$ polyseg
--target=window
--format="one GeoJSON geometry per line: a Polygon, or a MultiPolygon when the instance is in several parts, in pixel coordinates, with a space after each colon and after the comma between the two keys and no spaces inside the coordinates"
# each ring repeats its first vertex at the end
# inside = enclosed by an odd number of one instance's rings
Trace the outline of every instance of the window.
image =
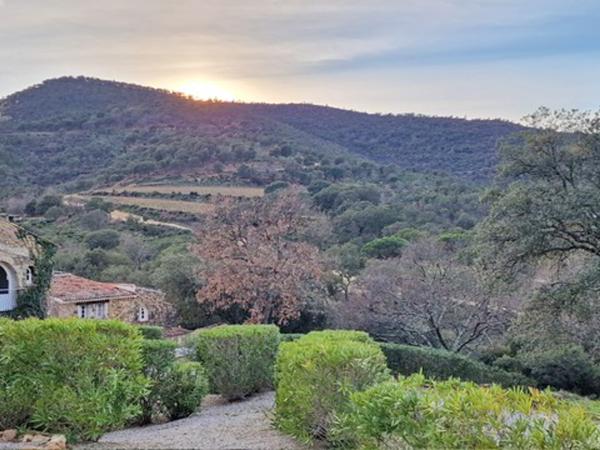
{"type": "Polygon", "coordinates": [[[26,284],[29,286],[33,285],[34,279],[35,271],[34,267],[31,266],[27,268],[26,273],[26,284]]]}
{"type": "Polygon", "coordinates": [[[96,319],[106,319],[108,314],[108,302],[100,302],[96,303],[78,304],[78,312],[77,314],[79,318],[96,319]]]}
{"type": "Polygon", "coordinates": [[[145,306],[139,306],[137,316],[137,320],[140,322],[144,322],[148,321],[148,312],[145,306]]]}

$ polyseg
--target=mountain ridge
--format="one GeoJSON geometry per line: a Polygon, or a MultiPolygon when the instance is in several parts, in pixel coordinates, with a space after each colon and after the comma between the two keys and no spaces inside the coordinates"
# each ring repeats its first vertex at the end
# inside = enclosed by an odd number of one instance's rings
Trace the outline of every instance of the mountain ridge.
{"type": "MultiPolygon", "coordinates": [[[[145,172],[150,173],[171,172],[184,168],[189,171],[202,171],[211,165],[276,163],[294,171],[325,167],[335,177],[341,170],[351,175],[350,165],[369,164],[380,166],[393,165],[407,172],[446,174],[471,182],[486,183],[495,173],[497,142],[524,128],[507,121],[497,120],[365,113],[312,104],[280,104],[201,101],[173,92],[132,84],[85,77],[63,77],[49,80],[0,99],[0,175],[42,187],[77,182],[104,184],[145,172]]],[[[254,182],[270,181],[273,175],[254,182]]]]}

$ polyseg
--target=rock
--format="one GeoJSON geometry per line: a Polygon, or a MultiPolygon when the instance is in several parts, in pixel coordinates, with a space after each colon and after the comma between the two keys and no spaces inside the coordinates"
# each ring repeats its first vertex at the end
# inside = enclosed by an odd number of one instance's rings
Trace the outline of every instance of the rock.
{"type": "Polygon", "coordinates": [[[13,441],[16,439],[17,435],[17,431],[13,429],[8,429],[0,433],[0,441],[8,442],[13,441]]]}
{"type": "Polygon", "coordinates": [[[67,444],[66,439],[64,435],[53,435],[45,447],[46,450],[64,450],[67,448],[67,444]]]}
{"type": "Polygon", "coordinates": [[[32,442],[34,435],[30,434],[26,434],[22,437],[21,441],[24,442],[32,442]]]}
{"type": "Polygon", "coordinates": [[[31,443],[37,445],[44,444],[50,441],[50,437],[45,435],[39,434],[35,434],[32,438],[31,443]]]}

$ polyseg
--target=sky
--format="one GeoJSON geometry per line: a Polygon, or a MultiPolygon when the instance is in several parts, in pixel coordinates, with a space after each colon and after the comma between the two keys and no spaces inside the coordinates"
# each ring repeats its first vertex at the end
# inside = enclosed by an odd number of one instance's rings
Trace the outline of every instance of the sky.
{"type": "Polygon", "coordinates": [[[195,96],[278,103],[307,102],[370,112],[413,113],[477,118],[504,118],[515,121],[543,105],[554,108],[600,109],[600,0],[137,0],[0,0],[0,97],[48,79],[66,75],[83,75],[182,91],[195,96]]]}

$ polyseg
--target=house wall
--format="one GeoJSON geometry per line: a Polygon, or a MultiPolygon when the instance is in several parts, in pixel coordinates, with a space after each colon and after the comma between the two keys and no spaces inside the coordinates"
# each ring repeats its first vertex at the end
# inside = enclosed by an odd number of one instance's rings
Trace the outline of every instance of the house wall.
{"type": "Polygon", "coordinates": [[[34,265],[33,258],[42,251],[35,237],[28,234],[21,235],[18,227],[0,218],[0,265],[8,275],[9,286],[9,290],[8,294],[0,294],[0,312],[4,312],[10,310],[16,306],[16,302],[18,291],[22,290],[29,286],[27,279],[28,269],[34,265]]]}
{"type": "MultiPolygon", "coordinates": [[[[140,306],[144,306],[148,312],[148,320],[142,323],[144,324],[165,326],[170,324],[173,314],[173,310],[169,303],[165,300],[165,294],[160,291],[142,288],[137,287],[133,296],[129,298],[114,299],[108,301],[108,318],[118,320],[129,323],[142,324],[137,319],[138,310],[140,306]]],[[[58,299],[50,298],[48,304],[48,316],[53,317],[65,318],[70,317],[78,317],[78,312],[77,303],[63,302],[58,299]]]]}
{"type": "Polygon", "coordinates": [[[31,242],[27,239],[25,239],[22,247],[10,246],[0,242],[0,262],[6,269],[6,267],[13,272],[16,282],[16,286],[11,286],[11,289],[21,290],[27,287],[27,271],[29,267],[33,266],[34,262],[32,258],[33,252],[37,251],[35,241],[31,242]]]}

